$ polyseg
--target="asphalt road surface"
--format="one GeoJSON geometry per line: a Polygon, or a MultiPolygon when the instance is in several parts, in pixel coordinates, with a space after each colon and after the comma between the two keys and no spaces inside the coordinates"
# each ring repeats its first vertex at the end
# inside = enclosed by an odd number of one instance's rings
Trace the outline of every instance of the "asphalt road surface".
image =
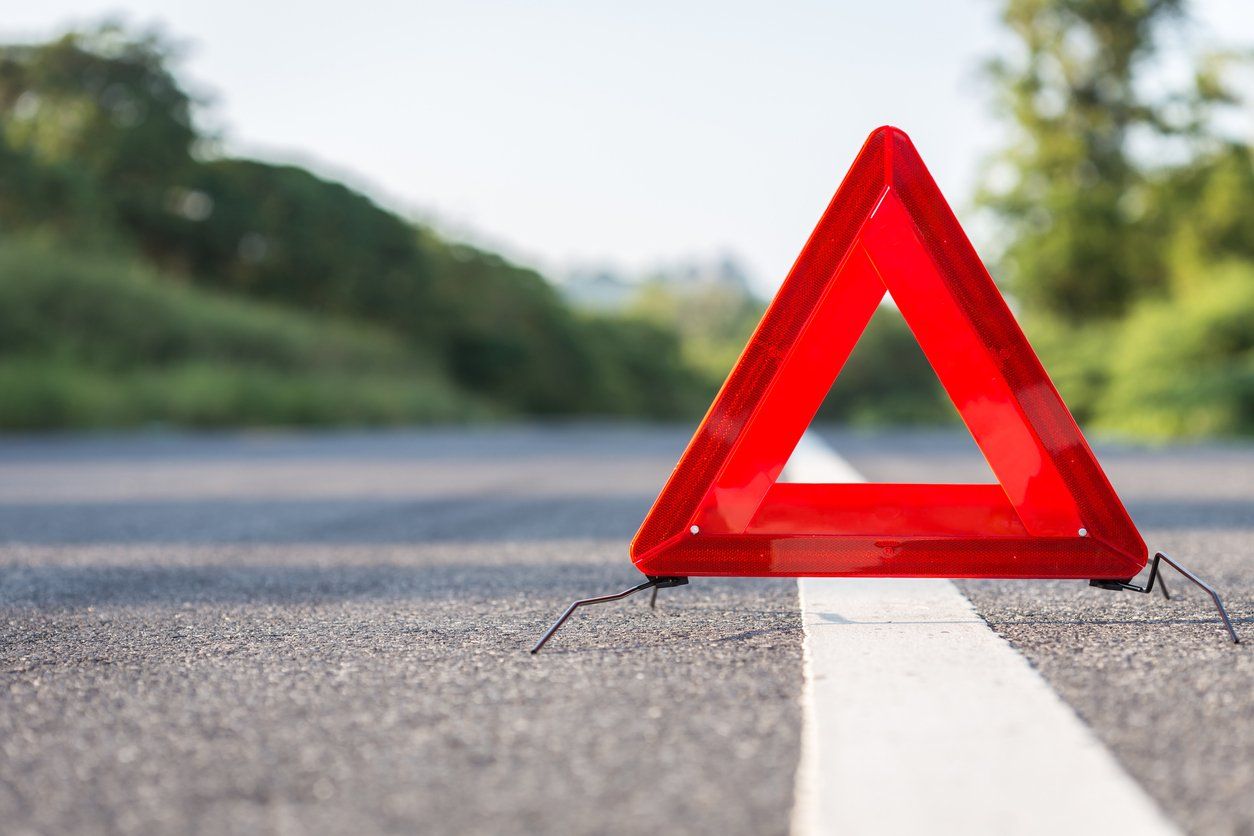
{"type": "MultiPolygon", "coordinates": [[[[789,828],[801,729],[802,635],[793,581],[703,580],[661,593],[657,612],[637,598],[583,612],[536,658],[525,651],[569,600],[635,584],[625,546],[686,440],[688,429],[556,427],[407,433],[0,440],[0,827],[4,833],[672,833],[783,833],[789,828]]],[[[1101,448],[1102,459],[1146,536],[1220,587],[1247,645],[1228,644],[1203,596],[1172,576],[1175,601],[1089,589],[1084,583],[964,582],[962,588],[989,623],[1019,648],[1183,830],[1200,833],[1254,833],[1254,447],[1101,448]]],[[[832,432],[826,438],[871,480],[985,481],[985,467],[969,441],[954,433],[871,435],[832,432]]]]}

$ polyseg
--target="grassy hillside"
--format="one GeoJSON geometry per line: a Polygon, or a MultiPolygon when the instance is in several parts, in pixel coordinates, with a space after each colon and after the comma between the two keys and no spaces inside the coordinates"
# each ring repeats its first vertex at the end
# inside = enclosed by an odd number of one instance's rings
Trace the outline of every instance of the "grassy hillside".
{"type": "Polygon", "coordinates": [[[31,427],[169,421],[192,424],[449,420],[476,414],[685,416],[700,412],[714,383],[684,363],[674,331],[629,315],[594,317],[572,310],[543,276],[493,253],[452,241],[379,205],[371,197],[299,167],[212,154],[213,140],[197,130],[196,103],[180,85],[166,40],[107,27],[38,44],[0,45],[0,242],[33,235],[52,241],[61,257],[19,246],[0,272],[6,333],[0,341],[0,362],[11,391],[0,425],[31,427]],[[101,250],[127,255],[99,261],[101,250]]]}
{"type": "Polygon", "coordinates": [[[0,426],[8,428],[109,427],[157,421],[199,426],[241,424],[397,423],[464,420],[491,414],[483,402],[453,386],[434,362],[405,341],[380,328],[271,306],[176,282],[119,256],[63,253],[43,244],[7,239],[0,243],[0,404],[0,426]]]}

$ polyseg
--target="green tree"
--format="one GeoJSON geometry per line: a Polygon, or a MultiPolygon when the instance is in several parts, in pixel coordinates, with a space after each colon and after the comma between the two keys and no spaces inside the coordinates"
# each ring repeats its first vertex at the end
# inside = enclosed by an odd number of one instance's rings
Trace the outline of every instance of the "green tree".
{"type": "MultiPolygon", "coordinates": [[[[116,25],[105,25],[85,33],[71,33],[46,44],[0,46],[0,140],[5,158],[21,173],[6,178],[6,185],[17,185],[22,196],[36,200],[32,214],[52,215],[90,225],[116,223],[135,233],[138,240],[159,247],[167,228],[182,210],[183,184],[193,167],[193,149],[199,137],[192,122],[193,101],[169,69],[177,50],[156,32],[133,36],[116,25]]],[[[10,223],[20,221],[11,203],[6,208],[10,223]]]]}
{"type": "Polygon", "coordinates": [[[1192,79],[1169,89],[1156,56],[1168,28],[1185,22],[1184,0],[1006,0],[1002,17],[1022,44],[1016,55],[993,63],[1001,110],[1013,126],[1013,142],[990,164],[980,198],[1000,219],[1006,242],[1000,266],[1009,286],[1022,302],[1028,331],[1077,417],[1116,431],[1161,437],[1254,432],[1250,394],[1251,343],[1247,335],[1254,295],[1254,158],[1250,145],[1225,133],[1220,115],[1239,102],[1226,83],[1231,63],[1249,58],[1241,52],[1191,53],[1176,43],[1176,57],[1192,61],[1192,79]]]}
{"type": "Polygon", "coordinates": [[[1181,15],[1183,0],[1006,0],[1001,18],[1022,44],[1017,55],[996,60],[989,66],[998,90],[997,106],[1014,126],[1013,140],[992,163],[979,200],[997,213],[1008,241],[1000,264],[1008,285],[1026,305],[1076,321],[1121,315],[1135,299],[1165,286],[1165,270],[1154,242],[1155,226],[1147,207],[1149,183],[1129,148],[1135,134],[1160,136],[1188,128],[1188,124],[1167,118],[1178,99],[1171,97],[1146,98],[1138,85],[1138,71],[1155,53],[1161,27],[1181,15]]]}
{"type": "Polygon", "coordinates": [[[1153,202],[1162,216],[1163,242],[1170,271],[1171,291],[1179,297],[1201,292],[1214,273],[1212,265],[1235,261],[1254,262],[1254,150],[1244,143],[1216,138],[1194,158],[1161,174],[1155,185],[1153,202]]]}

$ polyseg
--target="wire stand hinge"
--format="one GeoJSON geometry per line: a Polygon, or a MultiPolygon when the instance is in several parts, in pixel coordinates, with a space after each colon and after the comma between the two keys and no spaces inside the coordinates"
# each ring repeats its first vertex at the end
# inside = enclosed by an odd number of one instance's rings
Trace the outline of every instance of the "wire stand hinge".
{"type": "Polygon", "coordinates": [[[1158,551],[1153,559],[1147,584],[1143,587],[1131,583],[1131,578],[1127,581],[1107,580],[1090,580],[1090,586],[1115,591],[1125,590],[1150,594],[1157,582],[1165,598],[1171,599],[1160,570],[1160,561],[1168,564],[1187,579],[1205,591],[1211,598],[1230,636],[1233,643],[1241,643],[1238,635],[1217,592],[1205,582],[1164,553],[1158,551]]]}
{"type": "Polygon", "coordinates": [[[681,586],[689,583],[689,579],[685,577],[649,577],[647,581],[636,586],[615,594],[579,600],[572,603],[540,639],[529,653],[536,654],[562,626],[579,607],[593,604],[604,603],[620,600],[647,589],[653,588],[653,597],[651,601],[651,606],[655,606],[657,589],[681,586]]]}

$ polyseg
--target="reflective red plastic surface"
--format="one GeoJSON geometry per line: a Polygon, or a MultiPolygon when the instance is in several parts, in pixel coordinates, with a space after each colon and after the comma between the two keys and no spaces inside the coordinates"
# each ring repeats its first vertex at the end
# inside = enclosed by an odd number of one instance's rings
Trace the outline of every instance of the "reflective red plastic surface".
{"type": "Polygon", "coordinates": [[[886,126],[871,134],[631,544],[632,560],[647,575],[825,575],[1127,579],[1146,564],[1146,547],[1083,437],[906,134],[886,126]],[[776,479],[886,292],[890,292],[998,480],[995,485],[820,485],[777,483],[776,479]]]}

